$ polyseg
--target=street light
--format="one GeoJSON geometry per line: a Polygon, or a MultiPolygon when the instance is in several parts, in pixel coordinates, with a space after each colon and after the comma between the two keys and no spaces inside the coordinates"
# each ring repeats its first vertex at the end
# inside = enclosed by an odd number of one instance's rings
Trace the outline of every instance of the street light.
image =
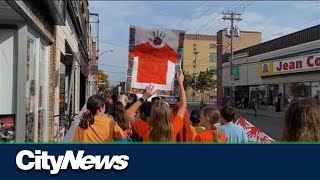
{"type": "Polygon", "coordinates": [[[111,50],[107,50],[101,53],[97,58],[98,59],[104,54],[108,52],[114,52],[114,50],[112,48],[111,50]]]}

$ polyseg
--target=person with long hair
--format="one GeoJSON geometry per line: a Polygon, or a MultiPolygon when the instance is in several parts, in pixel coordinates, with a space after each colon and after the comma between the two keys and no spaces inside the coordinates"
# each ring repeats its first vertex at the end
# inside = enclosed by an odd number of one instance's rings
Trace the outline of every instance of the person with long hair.
{"type": "MultiPolygon", "coordinates": [[[[187,109],[183,117],[183,126],[177,134],[175,138],[176,138],[175,141],[178,142],[190,142],[194,141],[195,138],[197,134],[195,129],[194,128],[194,127],[189,124],[189,112],[187,109]]],[[[180,101],[179,103],[178,101],[173,108],[172,113],[173,116],[176,116],[177,112],[181,105],[180,101]]]]}
{"type": "Polygon", "coordinates": [[[124,131],[125,137],[123,140],[120,141],[124,142],[128,142],[128,139],[131,134],[131,126],[130,122],[125,119],[124,116],[125,108],[121,101],[114,103],[114,107],[111,112],[112,113],[110,113],[113,118],[122,130],[124,131]]]}
{"type": "Polygon", "coordinates": [[[291,103],[285,114],[284,123],[284,127],[282,135],[282,141],[291,142],[320,142],[320,101],[316,99],[312,98],[308,98],[304,99],[295,100],[291,103]]]}
{"type": "Polygon", "coordinates": [[[111,142],[123,139],[125,136],[123,131],[115,121],[109,117],[104,115],[105,110],[106,100],[104,97],[97,95],[93,95],[88,99],[87,104],[87,110],[86,114],[82,117],[74,135],[73,142],[111,142]]]}
{"type": "MultiPolygon", "coordinates": [[[[178,110],[176,116],[172,117],[172,112],[169,106],[162,100],[154,102],[151,109],[150,120],[150,129],[144,137],[143,141],[146,142],[150,141],[157,142],[166,142],[175,141],[175,137],[183,126],[183,118],[187,108],[186,96],[183,84],[184,79],[184,75],[180,72],[176,74],[178,80],[181,99],[181,105],[178,110]]],[[[134,115],[143,102],[149,98],[155,93],[154,86],[147,86],[142,98],[141,98],[126,111],[125,116],[130,122],[134,123],[135,120],[134,115]]]]}
{"type": "Polygon", "coordinates": [[[200,125],[204,127],[205,127],[205,131],[197,135],[195,139],[196,142],[226,142],[226,137],[224,133],[218,128],[214,125],[219,121],[220,117],[220,114],[218,109],[213,107],[205,107],[201,109],[200,118],[200,125]]]}

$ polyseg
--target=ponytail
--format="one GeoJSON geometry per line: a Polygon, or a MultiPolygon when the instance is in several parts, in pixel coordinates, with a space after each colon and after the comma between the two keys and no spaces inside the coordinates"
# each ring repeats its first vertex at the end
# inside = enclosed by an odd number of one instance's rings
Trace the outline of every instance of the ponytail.
{"type": "Polygon", "coordinates": [[[214,125],[213,127],[213,132],[214,140],[217,142],[221,142],[219,134],[219,132],[218,127],[217,129],[214,125]]]}
{"type": "Polygon", "coordinates": [[[220,134],[220,130],[216,127],[215,128],[215,123],[217,123],[218,122],[220,118],[220,114],[218,109],[217,108],[209,107],[205,107],[200,111],[204,114],[203,115],[207,117],[211,125],[211,128],[213,132],[213,136],[215,141],[217,142],[221,142],[219,134],[220,134]]]}
{"type": "Polygon", "coordinates": [[[79,127],[83,129],[87,129],[90,124],[91,126],[94,122],[94,116],[90,111],[86,113],[85,113],[81,119],[80,124],[79,122],[79,127]]]}
{"type": "Polygon", "coordinates": [[[97,95],[94,95],[90,97],[87,102],[87,111],[83,116],[81,119],[80,124],[79,122],[79,127],[83,129],[87,129],[90,125],[94,124],[94,117],[99,109],[105,107],[107,103],[105,98],[101,96],[97,95]]]}

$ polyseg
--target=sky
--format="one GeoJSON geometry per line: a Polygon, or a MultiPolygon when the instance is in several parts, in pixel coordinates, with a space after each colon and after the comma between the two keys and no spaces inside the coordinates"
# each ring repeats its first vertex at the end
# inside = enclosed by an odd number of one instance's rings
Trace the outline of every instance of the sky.
{"type": "Polygon", "coordinates": [[[262,41],[266,41],[292,33],[315,25],[320,24],[320,1],[133,1],[89,1],[89,6],[90,12],[99,14],[100,21],[99,28],[100,54],[106,51],[114,50],[111,52],[107,52],[100,56],[99,68],[105,71],[109,76],[109,81],[112,86],[125,80],[128,57],[129,25],[141,25],[150,27],[176,29],[184,30],[188,33],[194,33],[215,35],[217,31],[230,26],[230,21],[223,21],[221,12],[229,12],[233,11],[241,14],[242,21],[234,23],[240,30],[247,31],[257,31],[262,32],[262,41]]]}

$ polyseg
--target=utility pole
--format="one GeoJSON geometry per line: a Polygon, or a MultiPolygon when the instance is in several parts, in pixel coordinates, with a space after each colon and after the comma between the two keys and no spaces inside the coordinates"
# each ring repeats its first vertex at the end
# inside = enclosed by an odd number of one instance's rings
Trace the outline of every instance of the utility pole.
{"type": "Polygon", "coordinates": [[[196,99],[196,90],[197,78],[196,74],[197,76],[197,55],[199,52],[198,53],[197,49],[196,45],[197,47],[198,38],[199,34],[196,34],[196,43],[193,44],[193,51],[194,59],[193,63],[194,75],[194,79],[193,92],[194,96],[193,94],[193,100],[195,103],[196,99]]]}
{"type": "Polygon", "coordinates": [[[197,54],[200,53],[196,51],[192,52],[194,53],[194,60],[193,64],[194,70],[194,88],[193,86],[194,94],[194,102],[196,99],[196,91],[197,77],[197,63],[196,65],[197,61],[197,54]]]}
{"type": "Polygon", "coordinates": [[[232,89],[231,98],[231,105],[234,106],[235,106],[235,88],[234,84],[233,65],[233,57],[234,59],[233,50],[233,37],[239,37],[240,35],[240,31],[236,28],[234,26],[234,20],[239,21],[243,20],[239,17],[236,17],[242,15],[237,13],[232,12],[230,13],[223,13],[224,17],[223,16],[223,20],[229,20],[231,21],[231,25],[230,29],[226,28],[226,33],[224,34],[228,37],[230,37],[231,42],[231,46],[230,51],[231,49],[230,69],[230,76],[232,89]]]}

